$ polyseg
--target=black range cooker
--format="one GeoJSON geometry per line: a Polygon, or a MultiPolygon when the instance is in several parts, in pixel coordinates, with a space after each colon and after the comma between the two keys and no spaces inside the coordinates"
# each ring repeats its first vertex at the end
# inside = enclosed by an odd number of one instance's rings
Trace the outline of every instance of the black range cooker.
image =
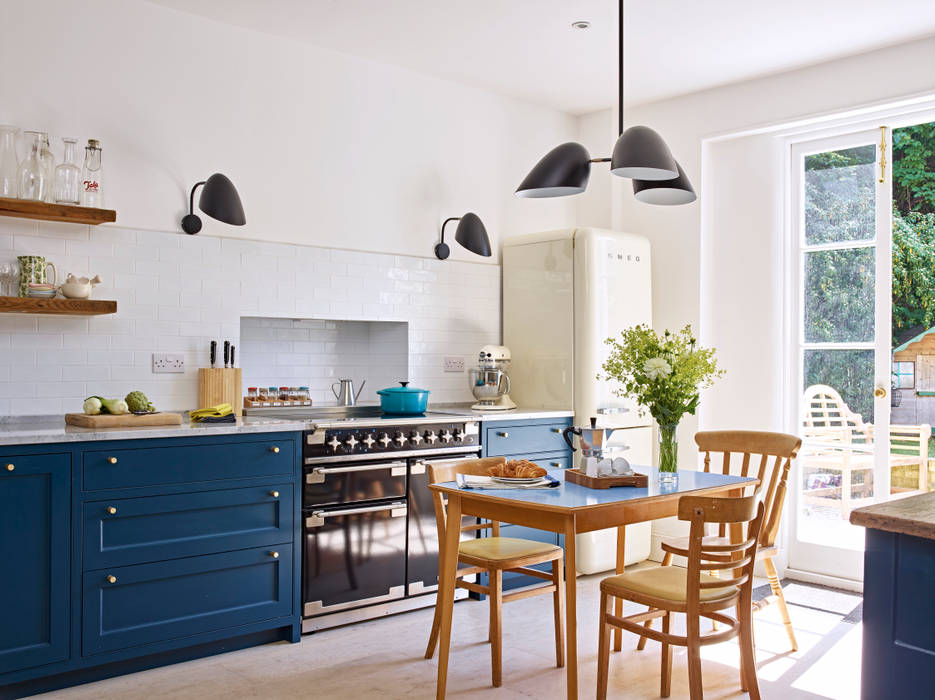
{"type": "Polygon", "coordinates": [[[359,407],[322,415],[313,408],[304,413],[290,411],[289,418],[304,417],[310,424],[303,441],[303,631],[307,632],[434,604],[438,567],[438,543],[434,509],[428,485],[428,465],[474,458],[480,454],[479,423],[470,417],[431,412],[409,417],[383,417],[377,407],[359,407]]]}

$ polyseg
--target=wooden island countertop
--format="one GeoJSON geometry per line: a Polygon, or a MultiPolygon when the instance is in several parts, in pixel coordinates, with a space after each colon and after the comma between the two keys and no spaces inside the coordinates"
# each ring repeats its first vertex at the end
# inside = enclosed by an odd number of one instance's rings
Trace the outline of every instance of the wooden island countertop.
{"type": "Polygon", "coordinates": [[[850,522],[855,525],[890,532],[935,540],[935,492],[927,493],[863,507],[853,510],[850,515],[850,522]]]}

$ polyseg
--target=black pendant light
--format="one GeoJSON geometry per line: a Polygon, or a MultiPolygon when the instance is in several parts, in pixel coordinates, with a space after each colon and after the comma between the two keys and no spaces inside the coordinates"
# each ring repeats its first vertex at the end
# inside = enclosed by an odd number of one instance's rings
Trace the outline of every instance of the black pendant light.
{"type": "Polygon", "coordinates": [[[491,249],[488,234],[482,221],[476,214],[469,212],[460,217],[450,217],[444,221],[441,230],[441,240],[435,247],[436,257],[443,260],[448,258],[450,254],[450,248],[444,241],[445,228],[450,221],[459,221],[455,234],[455,240],[466,249],[478,255],[486,257],[491,256],[491,249]]]}
{"type": "Polygon", "coordinates": [[[528,198],[541,198],[572,195],[585,191],[588,183],[590,171],[590,156],[586,148],[577,142],[567,142],[556,147],[544,156],[529,173],[516,191],[517,196],[528,198]]]}
{"type": "Polygon", "coordinates": [[[649,192],[649,182],[667,183],[665,187],[651,189],[659,190],[637,200],[660,204],[679,204],[694,201],[696,196],[686,175],[679,166],[662,137],[654,130],[645,126],[634,126],[625,130],[623,120],[624,92],[624,0],[619,0],[618,67],[618,137],[611,158],[592,158],[582,144],[571,142],[560,145],[544,156],[529,173],[516,191],[517,196],[528,198],[556,197],[582,193],[587,186],[591,162],[609,162],[612,174],[634,179],[634,192],[649,192]]]}
{"type": "Polygon", "coordinates": [[[181,224],[183,231],[189,234],[198,233],[202,227],[201,219],[193,212],[195,192],[199,186],[203,186],[199,201],[199,208],[207,215],[217,220],[231,225],[240,226],[246,223],[243,207],[238,193],[231,180],[224,175],[216,172],[206,180],[196,183],[191,190],[189,214],[182,218],[181,224]]]}
{"type": "Polygon", "coordinates": [[[632,183],[634,195],[637,200],[644,203],[659,205],[678,205],[691,203],[696,200],[697,196],[687,176],[677,162],[678,177],[668,180],[642,180],[634,179],[632,183]]]}

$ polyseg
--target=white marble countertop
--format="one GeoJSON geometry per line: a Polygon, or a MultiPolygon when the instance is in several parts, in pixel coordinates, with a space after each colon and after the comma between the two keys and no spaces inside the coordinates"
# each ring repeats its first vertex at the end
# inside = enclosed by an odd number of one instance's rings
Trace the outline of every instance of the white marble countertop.
{"type": "Polygon", "coordinates": [[[182,425],[95,429],[65,425],[63,416],[28,416],[0,417],[0,445],[19,445],[111,440],[194,437],[254,433],[300,431],[306,428],[306,421],[286,420],[263,417],[248,417],[238,418],[235,424],[212,424],[190,423],[184,415],[182,425]]]}
{"type": "MultiPolygon", "coordinates": [[[[40,444],[111,440],[192,437],[204,436],[306,430],[313,421],[265,416],[249,416],[237,419],[236,424],[209,424],[189,423],[187,416],[183,415],[183,424],[176,426],[148,426],[135,428],[116,428],[98,429],[67,426],[62,416],[0,416],[0,445],[40,444]]],[[[437,405],[429,409],[460,417],[472,417],[481,421],[513,421],[573,417],[574,411],[559,409],[526,409],[521,407],[506,411],[476,411],[465,405],[437,405]]]]}

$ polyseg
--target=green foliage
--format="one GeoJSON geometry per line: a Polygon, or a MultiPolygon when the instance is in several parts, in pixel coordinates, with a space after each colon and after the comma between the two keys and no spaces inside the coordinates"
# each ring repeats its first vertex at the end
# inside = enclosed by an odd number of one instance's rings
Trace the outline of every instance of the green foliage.
{"type": "Polygon", "coordinates": [[[932,327],[935,323],[935,213],[910,212],[904,215],[893,209],[892,290],[893,301],[892,308],[893,344],[895,348],[897,336],[907,329],[917,326],[932,327]]]}
{"type": "Polygon", "coordinates": [[[893,193],[895,206],[903,215],[911,212],[930,213],[935,212],[935,122],[894,129],[893,133],[893,193]]]}
{"type": "Polygon", "coordinates": [[[661,337],[648,326],[641,324],[622,331],[619,338],[608,338],[604,342],[611,347],[611,352],[602,366],[604,373],[596,378],[619,382],[624,388],[615,392],[618,396],[630,397],[649,412],[661,426],[676,425],[685,413],[694,414],[698,404],[700,389],[711,386],[715,378],[722,377],[725,371],[718,369],[714,349],[699,347],[689,324],[676,334],[666,330],[661,337]]]}

